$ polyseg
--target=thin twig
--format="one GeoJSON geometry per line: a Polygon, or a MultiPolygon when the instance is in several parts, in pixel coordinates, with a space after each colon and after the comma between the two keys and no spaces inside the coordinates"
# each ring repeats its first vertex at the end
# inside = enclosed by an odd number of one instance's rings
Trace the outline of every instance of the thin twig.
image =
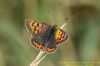
{"type": "Polygon", "coordinates": [[[40,51],[36,58],[33,62],[34,63],[40,59],[43,55],[45,52],[45,51],[40,50],[40,51]]]}
{"type": "Polygon", "coordinates": [[[47,52],[40,50],[39,54],[37,56],[34,61],[30,64],[30,66],[38,66],[39,62],[43,60],[46,55],[45,53],[47,52]],[[45,54],[45,55],[44,54],[45,54]],[[43,56],[44,55],[44,56],[43,56]],[[43,58],[43,59],[42,58],[43,58]]]}
{"type": "Polygon", "coordinates": [[[67,24],[68,23],[65,23],[59,28],[63,29],[64,29],[64,28],[67,24]]]}

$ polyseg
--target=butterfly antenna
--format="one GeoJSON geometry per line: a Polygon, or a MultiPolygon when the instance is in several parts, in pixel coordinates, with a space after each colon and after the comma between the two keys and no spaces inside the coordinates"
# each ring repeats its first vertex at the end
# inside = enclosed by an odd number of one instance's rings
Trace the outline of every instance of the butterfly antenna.
{"type": "Polygon", "coordinates": [[[59,28],[63,29],[64,29],[64,28],[67,24],[68,23],[65,23],[59,28]]]}

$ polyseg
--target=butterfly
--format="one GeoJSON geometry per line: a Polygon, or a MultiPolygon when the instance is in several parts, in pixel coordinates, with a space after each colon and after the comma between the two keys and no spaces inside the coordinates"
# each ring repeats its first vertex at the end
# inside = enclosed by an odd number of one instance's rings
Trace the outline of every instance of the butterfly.
{"type": "Polygon", "coordinates": [[[56,50],[58,45],[65,41],[68,37],[67,33],[60,28],[56,26],[58,25],[54,25],[52,26],[48,24],[40,22],[41,21],[37,21],[33,19],[28,19],[26,20],[25,21],[25,25],[27,29],[28,29],[32,36],[31,38],[31,42],[33,46],[41,50],[49,52],[52,52],[56,50]]]}

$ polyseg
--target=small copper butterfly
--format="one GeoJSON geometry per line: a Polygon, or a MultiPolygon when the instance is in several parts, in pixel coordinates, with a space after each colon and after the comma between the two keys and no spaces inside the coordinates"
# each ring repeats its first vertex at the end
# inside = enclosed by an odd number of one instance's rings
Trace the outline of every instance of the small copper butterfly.
{"type": "Polygon", "coordinates": [[[65,41],[68,37],[67,33],[60,28],[56,26],[58,25],[54,25],[52,26],[48,24],[40,22],[41,21],[37,21],[33,19],[28,19],[25,21],[25,25],[28,30],[29,30],[32,35],[31,41],[32,45],[39,49],[44,51],[51,52],[55,51],[58,45],[59,44],[60,44],[65,41]]]}

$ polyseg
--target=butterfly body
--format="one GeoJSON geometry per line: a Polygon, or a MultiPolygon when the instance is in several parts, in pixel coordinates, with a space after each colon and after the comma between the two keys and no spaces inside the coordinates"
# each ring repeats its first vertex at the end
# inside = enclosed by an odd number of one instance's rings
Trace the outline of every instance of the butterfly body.
{"type": "Polygon", "coordinates": [[[57,27],[57,25],[52,26],[45,23],[42,23],[38,21],[36,21],[32,19],[28,19],[27,21],[26,19],[26,24],[25,22],[26,26],[31,33],[32,35],[31,41],[32,45],[33,45],[37,48],[43,50],[43,51],[52,52],[56,50],[58,44],[63,42],[64,41],[68,38],[68,35],[61,29],[57,27]]]}

